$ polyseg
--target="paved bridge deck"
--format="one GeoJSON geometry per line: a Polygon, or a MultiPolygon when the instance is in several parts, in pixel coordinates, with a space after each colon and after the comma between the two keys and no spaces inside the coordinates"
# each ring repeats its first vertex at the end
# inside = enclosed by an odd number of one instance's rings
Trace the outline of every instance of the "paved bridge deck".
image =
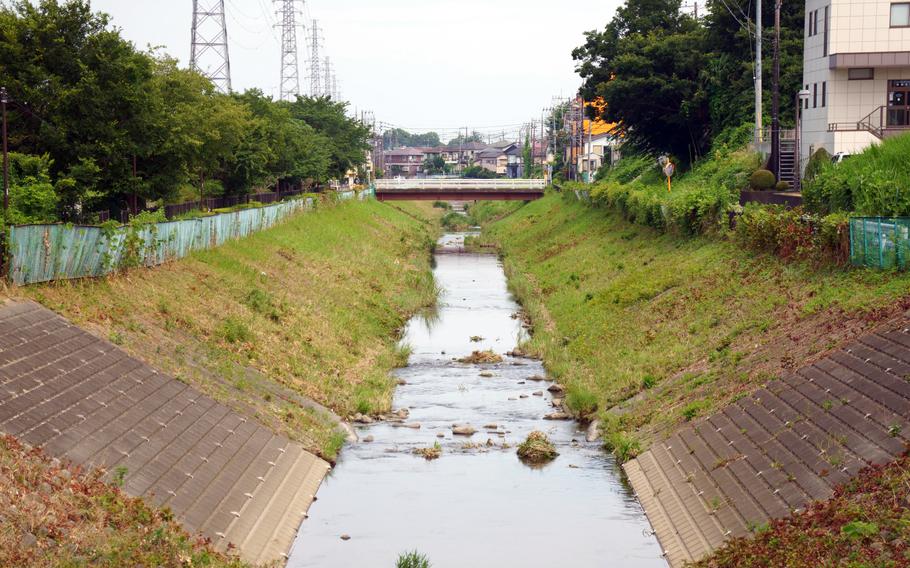
{"type": "Polygon", "coordinates": [[[123,489],[129,495],[140,496],[157,505],[170,507],[179,521],[190,531],[209,536],[218,550],[227,551],[229,542],[238,549],[242,558],[252,563],[283,561],[329,465],[291,441],[234,412],[179,381],[162,374],[109,343],[75,327],[56,314],[33,302],[8,302],[0,306],[0,430],[44,450],[49,455],[91,467],[126,468],[123,489]]]}
{"type": "Polygon", "coordinates": [[[910,437],[910,319],[897,328],[892,326],[863,337],[848,346],[775,382],[695,425],[683,429],[623,466],[669,560],[674,568],[707,555],[729,538],[745,535],[760,524],[804,509],[811,501],[831,498],[835,486],[849,480],[867,465],[887,463],[903,455],[910,437]]]}

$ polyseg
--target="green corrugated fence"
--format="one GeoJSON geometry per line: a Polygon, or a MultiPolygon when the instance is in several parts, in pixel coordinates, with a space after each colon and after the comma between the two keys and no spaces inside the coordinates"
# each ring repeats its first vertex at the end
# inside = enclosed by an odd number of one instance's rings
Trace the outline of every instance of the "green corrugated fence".
{"type": "Polygon", "coordinates": [[[233,239],[238,239],[271,227],[296,213],[312,207],[312,199],[296,199],[269,206],[180,221],[158,223],[134,227],[126,226],[111,230],[93,226],[51,225],[13,226],[10,230],[10,279],[16,286],[55,280],[102,276],[124,266],[152,266],[184,257],[194,251],[213,248],[233,239]]]}
{"type": "Polygon", "coordinates": [[[850,249],[851,263],[856,266],[883,269],[906,269],[910,255],[910,218],[876,217],[856,217],[850,219],[850,249]]]}

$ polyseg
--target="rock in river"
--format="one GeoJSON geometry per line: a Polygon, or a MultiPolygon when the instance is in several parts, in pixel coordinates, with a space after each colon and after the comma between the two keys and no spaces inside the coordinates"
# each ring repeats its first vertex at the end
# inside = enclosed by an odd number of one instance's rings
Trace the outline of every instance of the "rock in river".
{"type": "Polygon", "coordinates": [[[563,394],[565,391],[565,387],[562,385],[557,383],[553,383],[547,390],[551,393],[556,394],[563,394]]]}
{"type": "Polygon", "coordinates": [[[567,420],[571,419],[571,415],[567,413],[563,412],[553,412],[542,417],[546,420],[567,420]]]}
{"type": "Polygon", "coordinates": [[[472,426],[468,425],[462,425],[458,426],[454,426],[452,430],[453,434],[457,435],[466,436],[472,436],[477,431],[472,426]]]}

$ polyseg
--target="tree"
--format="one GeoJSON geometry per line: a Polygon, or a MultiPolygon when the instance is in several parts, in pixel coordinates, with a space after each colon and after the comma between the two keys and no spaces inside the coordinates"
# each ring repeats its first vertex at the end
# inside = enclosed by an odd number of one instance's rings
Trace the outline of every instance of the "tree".
{"type": "Polygon", "coordinates": [[[484,143],[485,139],[483,134],[477,131],[473,131],[473,133],[467,136],[460,134],[457,137],[450,140],[447,145],[451,148],[470,143],[484,143]]]}
{"type": "Polygon", "coordinates": [[[463,175],[464,178],[473,179],[492,179],[497,177],[495,173],[487,169],[480,166],[472,165],[465,169],[463,175]]]}
{"type": "Polygon", "coordinates": [[[529,140],[527,137],[524,142],[524,146],[522,151],[523,171],[524,177],[529,178],[532,176],[534,168],[533,155],[533,151],[529,140]]]}
{"type": "MultiPolygon", "coordinates": [[[[754,115],[753,60],[753,35],[746,25],[748,6],[726,1],[709,0],[707,16],[697,20],[680,12],[679,0],[628,0],[603,31],[587,32],[585,44],[573,50],[579,73],[585,81],[581,93],[588,101],[600,95],[608,104],[599,111],[604,120],[620,123],[619,130],[631,146],[648,151],[671,153],[685,163],[701,155],[721,131],[750,121],[754,115]]],[[[784,4],[782,15],[782,82],[781,92],[782,120],[787,125],[794,111],[793,96],[799,88],[802,72],[803,4],[793,2],[784,4]]],[[[769,40],[773,21],[773,0],[761,0],[765,2],[764,31],[769,40]]],[[[770,60],[771,40],[765,41],[766,57],[770,60]]],[[[770,80],[771,64],[763,67],[770,80]]],[[[766,90],[765,97],[770,100],[770,90],[766,90]]]]}
{"type": "Polygon", "coordinates": [[[396,128],[383,133],[383,145],[384,149],[393,149],[403,147],[437,147],[441,145],[439,135],[435,132],[429,132],[421,134],[413,134],[400,128],[396,128]]]}
{"type": "Polygon", "coordinates": [[[424,172],[429,175],[442,174],[447,173],[447,164],[442,156],[439,155],[426,158],[423,164],[424,172]]]}
{"type": "Polygon", "coordinates": [[[366,159],[366,153],[370,148],[371,130],[359,121],[346,116],[347,103],[333,101],[327,97],[298,97],[290,106],[291,116],[304,122],[325,137],[326,148],[329,150],[330,162],[327,174],[332,178],[341,178],[349,171],[364,163],[366,159]]]}

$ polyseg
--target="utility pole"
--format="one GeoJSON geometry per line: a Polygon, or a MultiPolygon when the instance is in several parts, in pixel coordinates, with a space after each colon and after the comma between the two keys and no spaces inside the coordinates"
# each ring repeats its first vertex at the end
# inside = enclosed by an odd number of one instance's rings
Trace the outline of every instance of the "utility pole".
{"type": "Polygon", "coordinates": [[[756,0],[756,7],[755,30],[756,35],[755,56],[754,82],[755,88],[755,133],[754,137],[756,150],[758,151],[763,140],[763,88],[762,83],[763,79],[762,56],[762,0],[756,0]]]}
{"type": "Polygon", "coordinates": [[[773,52],[772,99],[772,116],[771,131],[772,137],[771,144],[770,169],[777,180],[780,174],[780,124],[779,120],[780,102],[780,22],[781,0],[775,0],[775,22],[773,52]]]}
{"type": "Polygon", "coordinates": [[[308,62],[310,86],[310,96],[314,98],[318,97],[322,95],[321,84],[321,77],[320,68],[321,64],[319,51],[320,47],[319,26],[318,21],[314,19],[311,23],[309,36],[310,54],[308,62]]]}
{"type": "MultiPolygon", "coordinates": [[[[4,220],[7,216],[9,203],[9,171],[8,148],[7,113],[7,105],[10,101],[6,87],[0,87],[0,106],[2,106],[2,139],[3,161],[3,202],[4,220]]],[[[4,234],[4,245],[5,243],[5,232],[4,234]]]]}
{"type": "Polygon", "coordinates": [[[232,88],[227,28],[225,15],[224,0],[193,0],[193,16],[192,23],[190,68],[199,72],[211,80],[221,93],[230,93],[232,88]]]}
{"type": "Polygon", "coordinates": [[[297,0],[280,0],[281,6],[278,12],[281,21],[280,25],[282,33],[281,42],[282,46],[281,59],[280,100],[293,101],[300,93],[297,38],[296,9],[297,0]]]}

